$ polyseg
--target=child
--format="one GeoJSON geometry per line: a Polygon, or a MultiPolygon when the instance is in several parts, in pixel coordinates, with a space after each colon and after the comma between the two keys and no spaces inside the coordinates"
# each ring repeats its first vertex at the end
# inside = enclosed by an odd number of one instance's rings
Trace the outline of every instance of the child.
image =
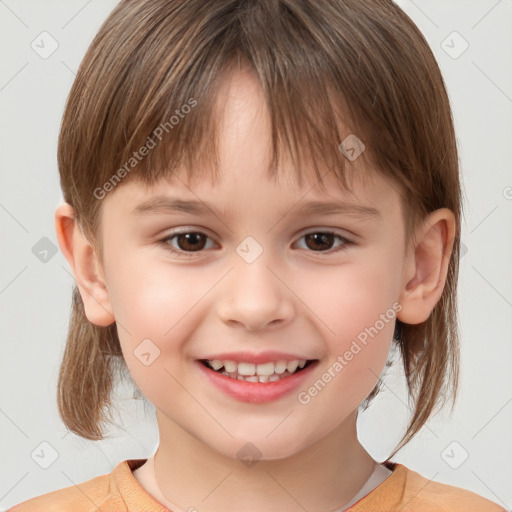
{"type": "Polygon", "coordinates": [[[59,377],[58,400],[60,413],[68,429],[89,440],[101,439],[111,411],[110,395],[119,372],[128,371],[137,389],[155,406],[160,438],[158,450],[151,458],[121,461],[110,474],[34,498],[10,509],[16,512],[55,511],[366,511],[504,511],[499,505],[468,491],[429,480],[390,458],[419,431],[437,406],[456,394],[458,354],[456,298],[461,210],[458,158],[449,102],[438,66],[422,34],[392,1],[326,0],[122,0],[104,23],[82,62],[68,100],[59,139],[58,159],[64,200],[55,213],[58,242],[77,279],[68,339],[59,377]],[[394,348],[399,348],[415,410],[403,440],[387,460],[378,464],[357,440],[356,423],[359,406],[366,407],[379,391],[379,378],[394,348]]]}

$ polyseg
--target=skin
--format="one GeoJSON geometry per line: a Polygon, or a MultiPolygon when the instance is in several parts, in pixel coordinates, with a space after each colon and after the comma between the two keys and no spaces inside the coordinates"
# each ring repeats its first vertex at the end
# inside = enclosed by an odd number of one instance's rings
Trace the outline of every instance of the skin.
{"type": "MultiPolygon", "coordinates": [[[[454,216],[449,209],[436,210],[418,227],[414,242],[406,242],[400,197],[396,188],[371,169],[360,169],[368,179],[361,180],[356,173],[351,193],[342,189],[331,173],[324,180],[327,192],[321,190],[312,174],[300,187],[287,174],[275,179],[266,173],[269,153],[269,124],[262,91],[251,73],[237,70],[218,93],[221,110],[220,154],[222,174],[217,184],[206,178],[187,183],[184,172],[146,187],[134,180],[120,185],[104,199],[101,232],[104,254],[102,262],[75,222],[72,208],[64,202],[57,208],[55,218],[59,244],[75,275],[89,321],[104,326],[116,321],[123,354],[134,381],[156,408],[160,437],[158,452],[133,475],[158,501],[175,510],[227,511],[282,510],[332,511],[350,500],[372,473],[374,461],[357,439],[356,423],[358,406],[374,387],[386,361],[390,349],[395,321],[391,321],[306,405],[299,403],[296,395],[322,376],[360,333],[396,303],[402,307],[396,316],[403,322],[413,324],[427,320],[444,287],[455,228],[454,216]],[[209,353],[239,351],[278,350],[320,360],[305,386],[273,402],[262,404],[239,402],[209,385],[193,361],[209,353]],[[160,193],[208,202],[219,215],[182,213],[132,214],[132,210],[143,201],[160,193]],[[304,202],[329,199],[356,202],[379,209],[379,217],[359,219],[344,214],[297,216],[292,215],[304,202]],[[209,236],[201,252],[189,252],[192,256],[173,254],[160,242],[179,226],[209,236]],[[249,265],[235,251],[246,236],[253,236],[264,252],[249,265]],[[147,367],[134,355],[135,348],[147,337],[160,349],[160,356],[147,367]],[[327,247],[306,241],[304,235],[329,229],[353,242],[336,252],[343,242],[335,237],[327,247]],[[249,468],[237,458],[237,452],[250,441],[263,454],[256,464],[249,468]]],[[[186,240],[174,238],[165,243],[187,250],[186,240]]]]}

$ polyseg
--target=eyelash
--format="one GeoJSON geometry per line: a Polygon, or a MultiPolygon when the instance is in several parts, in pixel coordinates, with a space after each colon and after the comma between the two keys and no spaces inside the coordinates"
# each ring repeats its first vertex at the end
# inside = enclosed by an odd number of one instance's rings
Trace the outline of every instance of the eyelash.
{"type": "MultiPolygon", "coordinates": [[[[158,244],[163,246],[166,250],[178,255],[188,257],[192,257],[205,251],[207,249],[203,249],[195,251],[186,251],[174,248],[170,244],[171,240],[181,235],[192,234],[206,235],[207,239],[212,239],[203,232],[190,230],[188,231],[174,232],[162,239],[158,241],[158,244]]],[[[342,236],[332,231],[327,230],[325,231],[312,231],[304,234],[300,239],[313,234],[323,234],[333,236],[343,242],[341,245],[336,248],[325,251],[317,251],[309,250],[308,252],[331,255],[342,251],[352,244],[353,246],[353,242],[342,236]]]]}

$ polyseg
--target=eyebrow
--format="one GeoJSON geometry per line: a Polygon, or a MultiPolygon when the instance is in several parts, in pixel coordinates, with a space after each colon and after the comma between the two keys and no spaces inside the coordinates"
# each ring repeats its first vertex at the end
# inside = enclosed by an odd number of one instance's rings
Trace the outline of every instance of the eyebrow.
{"type": "MultiPolygon", "coordinates": [[[[186,200],[164,196],[157,196],[141,203],[132,210],[133,214],[137,215],[160,214],[158,213],[170,214],[178,212],[182,212],[197,215],[214,213],[216,216],[215,208],[202,201],[190,200],[186,200]]],[[[296,209],[296,213],[291,213],[292,208],[289,212],[294,216],[323,215],[345,215],[363,219],[381,217],[380,211],[371,206],[362,204],[338,201],[329,202],[317,201],[311,201],[296,209]]],[[[284,211],[282,215],[287,215],[284,211]]]]}

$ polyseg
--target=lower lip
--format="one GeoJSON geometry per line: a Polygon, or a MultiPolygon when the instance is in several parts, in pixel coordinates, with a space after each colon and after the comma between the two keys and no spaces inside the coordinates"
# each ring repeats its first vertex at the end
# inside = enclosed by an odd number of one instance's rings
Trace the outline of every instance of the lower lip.
{"type": "Polygon", "coordinates": [[[280,379],[276,381],[263,383],[255,382],[249,382],[231,378],[206,367],[202,362],[196,361],[201,371],[210,381],[215,386],[226,394],[240,401],[255,403],[262,403],[274,401],[290,393],[301,385],[308,377],[319,361],[315,361],[307,367],[291,376],[280,379]]]}

